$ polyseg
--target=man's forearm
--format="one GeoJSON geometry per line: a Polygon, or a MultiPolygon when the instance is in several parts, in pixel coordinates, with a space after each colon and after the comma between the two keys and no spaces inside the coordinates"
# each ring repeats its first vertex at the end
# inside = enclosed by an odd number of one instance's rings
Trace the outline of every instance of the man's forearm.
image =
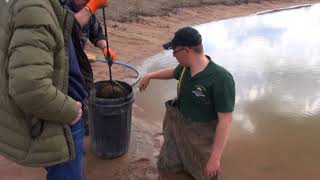
{"type": "Polygon", "coordinates": [[[160,69],[160,70],[149,73],[148,74],[149,78],[152,79],[173,79],[174,77],[174,68],[167,68],[163,69],[160,69]]]}
{"type": "Polygon", "coordinates": [[[80,24],[81,28],[88,23],[92,14],[91,13],[89,9],[85,7],[83,8],[78,12],[77,13],[76,12],[74,16],[78,23],[80,24]]]}
{"type": "Polygon", "coordinates": [[[209,158],[213,159],[220,160],[221,157],[225,146],[227,142],[230,130],[232,119],[232,113],[218,113],[219,117],[219,121],[217,126],[215,135],[214,139],[214,143],[212,148],[211,157],[209,158]]]}

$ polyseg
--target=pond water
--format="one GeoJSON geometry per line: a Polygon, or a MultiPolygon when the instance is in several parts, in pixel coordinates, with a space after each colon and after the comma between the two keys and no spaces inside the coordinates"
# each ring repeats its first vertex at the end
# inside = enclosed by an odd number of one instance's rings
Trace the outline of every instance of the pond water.
{"type": "MultiPolygon", "coordinates": [[[[300,180],[304,179],[317,180],[320,176],[320,131],[320,5],[313,5],[311,7],[232,19],[195,26],[202,35],[206,54],[210,55],[215,63],[222,65],[233,74],[236,84],[236,105],[232,127],[232,131],[222,159],[222,170],[220,180],[300,180]]],[[[176,81],[153,80],[149,86],[146,92],[136,94],[136,104],[141,112],[136,114],[147,121],[160,127],[163,121],[164,109],[163,103],[167,100],[176,96],[176,81]]],[[[143,73],[166,67],[175,67],[177,62],[170,51],[165,51],[147,60],[139,69],[143,73]]]]}

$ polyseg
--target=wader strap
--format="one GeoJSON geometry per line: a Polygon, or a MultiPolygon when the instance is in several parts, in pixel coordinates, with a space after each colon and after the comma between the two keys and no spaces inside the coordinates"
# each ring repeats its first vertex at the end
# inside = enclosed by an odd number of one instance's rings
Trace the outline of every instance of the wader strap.
{"type": "Polygon", "coordinates": [[[181,85],[183,78],[186,68],[187,67],[184,67],[179,78],[178,84],[177,87],[177,96],[179,96],[180,90],[181,85]]]}

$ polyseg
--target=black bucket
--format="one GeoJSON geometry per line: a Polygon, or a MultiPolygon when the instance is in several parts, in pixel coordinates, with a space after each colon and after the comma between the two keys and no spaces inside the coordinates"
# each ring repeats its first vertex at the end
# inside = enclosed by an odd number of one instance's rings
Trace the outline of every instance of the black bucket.
{"type": "Polygon", "coordinates": [[[134,94],[131,86],[125,82],[117,81],[117,84],[122,86],[122,88],[125,88],[128,92],[125,97],[113,98],[100,98],[95,95],[107,84],[110,84],[110,81],[100,81],[95,83],[95,87],[91,94],[91,106],[89,122],[89,126],[91,137],[91,143],[90,147],[91,151],[99,158],[108,159],[115,158],[122,155],[127,152],[130,140],[131,123],[132,105],[134,101],[134,94]]]}

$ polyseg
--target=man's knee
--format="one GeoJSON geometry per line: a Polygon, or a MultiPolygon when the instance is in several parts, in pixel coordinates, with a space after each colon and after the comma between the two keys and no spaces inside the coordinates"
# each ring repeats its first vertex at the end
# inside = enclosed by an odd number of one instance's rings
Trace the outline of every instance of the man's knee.
{"type": "Polygon", "coordinates": [[[157,163],[158,168],[160,171],[167,172],[178,172],[183,170],[183,164],[180,157],[179,153],[174,143],[170,141],[171,142],[165,142],[161,148],[157,163]]]}
{"type": "Polygon", "coordinates": [[[166,157],[160,157],[159,155],[159,158],[157,162],[157,166],[159,170],[159,171],[172,173],[176,173],[182,171],[183,171],[183,167],[182,163],[178,161],[173,159],[169,159],[166,157]]]}

